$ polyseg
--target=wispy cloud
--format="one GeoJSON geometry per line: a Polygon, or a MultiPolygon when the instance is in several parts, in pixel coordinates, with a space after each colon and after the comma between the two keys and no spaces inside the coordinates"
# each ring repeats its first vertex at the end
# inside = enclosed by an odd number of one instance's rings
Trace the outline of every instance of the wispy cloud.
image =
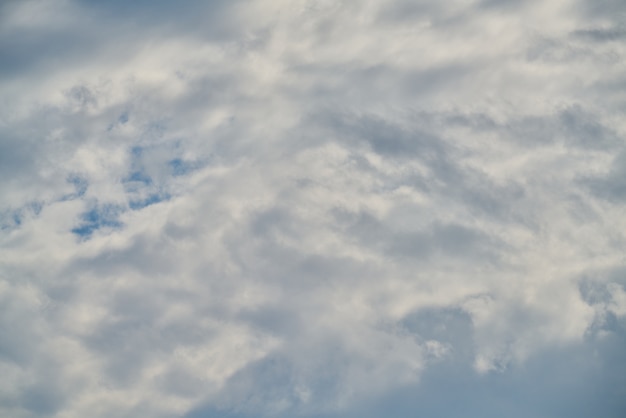
{"type": "Polygon", "coordinates": [[[294,417],[463,416],[622,417],[625,410],[626,269],[624,67],[626,50],[620,2],[422,1],[206,1],[5,1],[0,8],[0,376],[0,416],[294,417]]]}

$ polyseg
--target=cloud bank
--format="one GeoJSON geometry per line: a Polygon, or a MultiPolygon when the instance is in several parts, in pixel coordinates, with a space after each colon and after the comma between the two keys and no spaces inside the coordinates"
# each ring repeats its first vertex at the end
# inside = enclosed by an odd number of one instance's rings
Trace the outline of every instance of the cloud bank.
{"type": "Polygon", "coordinates": [[[624,8],[620,1],[478,1],[330,0],[144,1],[25,0],[0,5],[0,377],[0,415],[16,417],[370,417],[391,416],[622,417],[626,411],[626,125],[624,8]]]}

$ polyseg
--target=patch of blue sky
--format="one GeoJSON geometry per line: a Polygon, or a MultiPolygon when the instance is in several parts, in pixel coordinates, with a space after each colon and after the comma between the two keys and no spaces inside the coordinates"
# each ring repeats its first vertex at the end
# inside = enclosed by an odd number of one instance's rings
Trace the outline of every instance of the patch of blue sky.
{"type": "Polygon", "coordinates": [[[20,210],[6,210],[0,213],[0,230],[10,230],[14,229],[18,227],[22,224],[22,214],[20,210]]]}
{"type": "Polygon", "coordinates": [[[145,147],[139,146],[133,146],[130,150],[131,163],[131,167],[130,174],[122,180],[125,183],[133,182],[137,182],[149,185],[153,183],[151,176],[146,172],[144,167],[143,160],[145,157],[145,147]]]}
{"type": "Polygon", "coordinates": [[[25,207],[29,210],[35,215],[39,215],[42,209],[43,209],[44,203],[40,201],[32,201],[25,207]]]}
{"type": "Polygon", "coordinates": [[[23,223],[24,219],[30,216],[38,216],[43,209],[44,203],[40,201],[32,201],[19,208],[8,208],[0,212],[0,230],[11,230],[20,227],[23,223]]]}
{"type": "Polygon", "coordinates": [[[123,179],[123,181],[127,187],[130,186],[128,183],[139,183],[148,186],[153,184],[152,178],[143,170],[133,170],[127,177],[123,179]]]}
{"type": "Polygon", "coordinates": [[[135,161],[141,157],[144,151],[144,149],[142,146],[136,145],[137,146],[133,146],[130,150],[131,157],[133,158],[133,161],[135,161]]]}
{"type": "Polygon", "coordinates": [[[122,125],[127,123],[129,120],[129,114],[126,110],[126,112],[124,112],[119,116],[118,121],[122,125]]]}
{"type": "Polygon", "coordinates": [[[124,187],[128,197],[128,205],[131,210],[138,210],[143,208],[169,199],[170,197],[169,193],[164,192],[153,182],[152,178],[142,171],[133,171],[128,177],[124,179],[124,187]]]}
{"type": "Polygon", "coordinates": [[[82,238],[89,238],[96,231],[103,228],[116,229],[123,227],[123,223],[118,219],[123,210],[119,205],[114,205],[108,204],[100,205],[96,204],[94,207],[81,215],[81,219],[83,222],[78,226],[72,229],[71,232],[82,238]]]}
{"type": "Polygon", "coordinates": [[[107,129],[109,131],[113,130],[116,126],[120,125],[124,125],[129,122],[130,116],[128,111],[124,111],[124,112],[120,114],[120,115],[115,122],[110,123],[107,129]]]}
{"type": "Polygon", "coordinates": [[[128,197],[128,207],[132,210],[138,210],[169,198],[167,194],[162,192],[160,187],[155,182],[152,177],[148,174],[139,162],[144,150],[140,147],[135,147],[130,151],[133,159],[133,170],[122,181],[128,197]]]}
{"type": "Polygon", "coordinates": [[[171,170],[172,176],[177,177],[186,175],[202,167],[206,164],[196,160],[185,160],[180,158],[176,158],[169,161],[168,164],[171,170]]]}
{"type": "Polygon", "coordinates": [[[171,195],[168,191],[168,179],[184,176],[202,167],[207,164],[199,160],[192,160],[179,157],[181,153],[180,142],[173,141],[162,150],[159,145],[154,147],[146,146],[135,146],[130,148],[131,168],[126,176],[121,180],[128,197],[128,209],[137,210],[171,199],[171,195]],[[156,152],[158,164],[150,165],[154,170],[156,166],[161,165],[160,169],[156,168],[156,177],[151,176],[147,171],[144,163],[149,162],[152,158],[156,152]],[[170,153],[170,159],[162,159],[163,152],[170,153]]]}
{"type": "Polygon", "coordinates": [[[73,200],[81,197],[85,194],[87,190],[89,185],[88,181],[84,178],[76,174],[72,174],[67,177],[66,181],[74,186],[74,192],[65,195],[59,200],[73,200]]]}
{"type": "Polygon", "coordinates": [[[149,175],[142,170],[132,171],[123,181],[124,187],[128,197],[128,207],[132,210],[138,210],[142,208],[159,202],[169,197],[162,193],[149,175]]]}
{"type": "Polygon", "coordinates": [[[156,204],[163,201],[169,200],[172,197],[166,193],[153,193],[144,198],[138,199],[133,199],[129,201],[129,205],[130,209],[135,210],[139,210],[148,206],[156,204]]]}
{"type": "Polygon", "coordinates": [[[21,215],[19,211],[14,211],[11,215],[10,217],[13,222],[14,226],[18,226],[22,224],[22,220],[21,215]]]}

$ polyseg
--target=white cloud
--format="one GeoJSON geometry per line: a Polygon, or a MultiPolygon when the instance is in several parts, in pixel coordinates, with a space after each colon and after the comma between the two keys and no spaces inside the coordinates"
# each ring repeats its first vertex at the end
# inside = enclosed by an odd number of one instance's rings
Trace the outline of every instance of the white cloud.
{"type": "MultiPolygon", "coordinates": [[[[580,8],[578,2],[459,1],[446,3],[360,0],[351,2],[309,1],[182,2],[176,10],[163,2],[9,2],[2,6],[0,85],[0,328],[0,372],[9,377],[0,384],[0,412],[13,416],[212,416],[223,411],[238,415],[358,414],[360,404],[400,396],[399,406],[419,408],[401,396],[406,387],[425,397],[451,376],[487,389],[494,374],[526,389],[539,374],[536,366],[561,353],[566,360],[596,349],[603,353],[602,364],[624,360],[614,349],[624,334],[624,161],[623,75],[624,37],[608,1],[595,8],[580,8]]],[[[589,360],[570,375],[615,377],[589,360]]],[[[620,403],[607,395],[606,416],[614,416],[620,403]]],[[[525,400],[507,401],[512,411],[525,400]]],[[[532,411],[549,417],[560,411],[532,411]]]]}

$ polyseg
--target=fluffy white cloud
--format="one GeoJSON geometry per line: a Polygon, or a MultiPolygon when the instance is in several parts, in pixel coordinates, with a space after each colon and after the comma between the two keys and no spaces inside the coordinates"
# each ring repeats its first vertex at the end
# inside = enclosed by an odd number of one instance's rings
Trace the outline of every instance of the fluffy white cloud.
{"type": "Polygon", "coordinates": [[[0,6],[0,364],[0,412],[14,417],[151,416],[157,417],[270,416],[407,416],[415,413],[460,415],[437,401],[448,386],[457,390],[460,404],[505,415],[578,416],[577,401],[602,406],[602,416],[617,417],[624,409],[623,377],[609,370],[623,370],[625,337],[626,160],[623,83],[626,36],[618,21],[619,2],[451,1],[316,1],[106,2],[28,0],[0,6]],[[549,368],[564,379],[586,378],[590,387],[570,385],[541,374],[549,368]],[[601,381],[611,389],[596,397],[590,385],[601,381]],[[547,397],[531,394],[540,379],[547,397]],[[494,392],[498,379],[506,382],[504,392],[494,392]]]}

